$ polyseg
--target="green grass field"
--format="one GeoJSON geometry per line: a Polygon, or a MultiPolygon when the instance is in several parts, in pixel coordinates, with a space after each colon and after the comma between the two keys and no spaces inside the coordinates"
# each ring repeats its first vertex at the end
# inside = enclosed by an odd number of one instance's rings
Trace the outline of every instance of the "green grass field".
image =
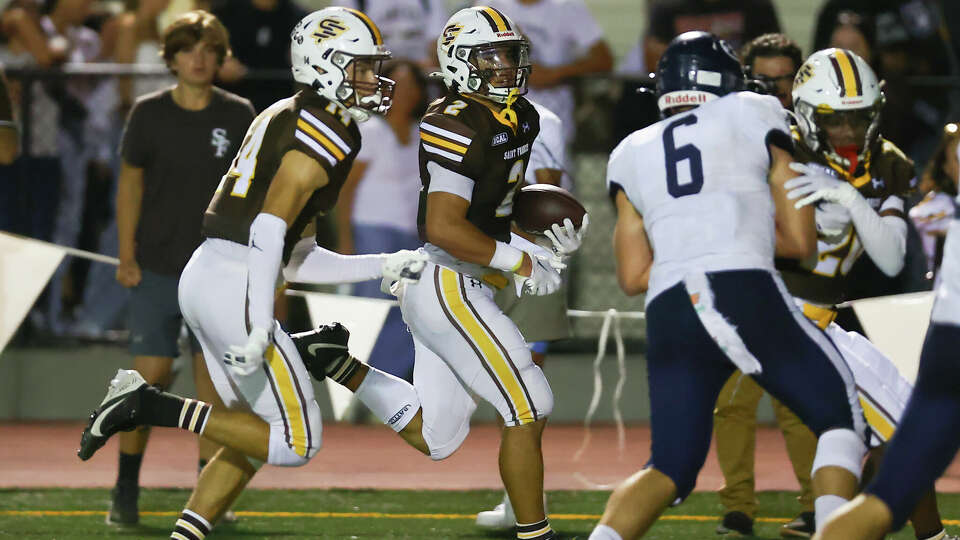
{"type": "MultiPolygon", "coordinates": [[[[474,513],[498,503],[502,493],[493,491],[434,491],[316,490],[299,491],[277,490],[252,490],[244,493],[235,508],[240,516],[239,522],[218,527],[209,539],[289,539],[314,538],[369,539],[392,538],[419,539],[459,538],[468,539],[511,538],[510,534],[499,535],[480,531],[473,526],[474,513]]],[[[44,490],[0,490],[0,537],[40,539],[98,539],[104,537],[167,538],[178,513],[188,496],[186,490],[148,489],[141,494],[141,524],[135,528],[119,529],[103,524],[109,491],[101,489],[48,489],[44,490]]],[[[683,505],[670,511],[646,537],[661,540],[718,538],[714,531],[720,509],[714,493],[695,494],[683,505]]],[[[553,526],[566,538],[586,538],[601,512],[608,494],[604,492],[581,492],[561,491],[548,494],[553,526]]],[[[797,512],[793,492],[760,493],[762,513],[755,528],[758,538],[779,538],[777,528],[797,512]]],[[[941,512],[955,530],[960,512],[960,495],[940,495],[941,512]]],[[[891,538],[914,539],[910,526],[891,538]]]]}

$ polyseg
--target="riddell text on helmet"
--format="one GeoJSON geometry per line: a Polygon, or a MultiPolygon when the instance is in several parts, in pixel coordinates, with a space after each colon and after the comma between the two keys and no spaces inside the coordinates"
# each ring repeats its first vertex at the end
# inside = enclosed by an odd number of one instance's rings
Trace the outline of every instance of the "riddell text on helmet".
{"type": "Polygon", "coordinates": [[[694,93],[688,94],[685,93],[681,94],[676,94],[663,96],[664,105],[677,105],[698,104],[707,103],[707,96],[702,93],[694,93]]]}

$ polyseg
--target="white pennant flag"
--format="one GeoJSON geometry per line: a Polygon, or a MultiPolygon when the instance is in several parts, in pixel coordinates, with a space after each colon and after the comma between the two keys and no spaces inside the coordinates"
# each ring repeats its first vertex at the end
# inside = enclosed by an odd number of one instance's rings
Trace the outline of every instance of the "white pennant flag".
{"type": "Polygon", "coordinates": [[[0,232],[0,351],[1,353],[44,288],[65,255],[65,250],[50,244],[0,232]]]}

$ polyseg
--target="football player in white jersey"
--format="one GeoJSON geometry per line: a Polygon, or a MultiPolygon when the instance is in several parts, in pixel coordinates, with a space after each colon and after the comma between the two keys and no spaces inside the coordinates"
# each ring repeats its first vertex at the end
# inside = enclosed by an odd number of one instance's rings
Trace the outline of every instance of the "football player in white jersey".
{"type": "MultiPolygon", "coordinates": [[[[285,332],[273,315],[275,289],[281,273],[290,281],[351,282],[384,276],[398,278],[405,267],[411,280],[416,272],[406,262],[425,259],[414,252],[387,255],[342,256],[316,246],[310,227],[318,213],[332,209],[361,143],[357,122],[388,109],[392,82],[379,76],[379,65],[390,56],[374,23],[360,11],[336,7],[313,12],[298,23],[292,34],[293,73],[299,92],[268,107],[253,121],[238,152],[205,213],[202,232],[205,239],[187,264],[179,284],[179,301],[184,317],[201,344],[211,379],[226,408],[170,394],[148,385],[136,370],[120,370],[83,433],[78,456],[88,460],[114,433],[141,425],[187,429],[225,447],[206,465],[171,537],[180,540],[202,540],[264,462],[279,466],[303,466],[318,452],[321,442],[320,410],[304,363],[339,330],[337,326],[293,336],[285,332]]],[[[412,385],[392,377],[393,400],[407,399],[408,409],[417,407],[412,385]]]]}
{"type": "Polygon", "coordinates": [[[834,347],[797,308],[774,270],[774,256],[802,258],[816,251],[813,211],[794,209],[784,184],[794,176],[788,122],[777,99],[743,91],[744,76],[738,59],[726,43],[705,32],[687,32],[674,39],[658,64],[658,105],[667,118],[626,138],[612,154],[607,171],[608,185],[619,215],[613,237],[620,287],[629,295],[646,291],[648,377],[651,403],[652,453],[648,466],[615,489],[591,540],[617,540],[642,536],[669,504],[690,494],[710,446],[713,407],[720,389],[736,367],[753,377],[761,386],[793,410],[819,437],[813,477],[816,512],[823,518],[856,494],[866,430],[851,375],[834,347]]]}
{"type": "Polygon", "coordinates": [[[889,532],[902,527],[922,495],[945,470],[955,457],[960,444],[960,368],[956,358],[956,344],[960,342],[960,220],[955,219],[949,226],[941,269],[941,281],[936,290],[936,297],[929,328],[922,351],[917,381],[899,428],[894,436],[876,476],[861,495],[838,511],[814,538],[822,540],[879,540],[889,532]]]}

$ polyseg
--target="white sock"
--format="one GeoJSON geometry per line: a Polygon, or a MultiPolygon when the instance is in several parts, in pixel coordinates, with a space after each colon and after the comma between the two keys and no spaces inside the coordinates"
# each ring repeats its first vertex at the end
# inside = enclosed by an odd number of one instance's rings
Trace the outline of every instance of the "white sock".
{"type": "Polygon", "coordinates": [[[616,531],[610,527],[599,523],[594,529],[588,538],[588,540],[623,540],[621,536],[616,531]]]}
{"type": "Polygon", "coordinates": [[[358,399],[386,424],[390,426],[395,432],[400,432],[416,414],[420,407],[419,398],[414,387],[402,379],[373,368],[369,366],[369,371],[355,393],[358,399]]]}
{"type": "Polygon", "coordinates": [[[820,531],[822,527],[826,522],[830,515],[840,507],[849,501],[845,498],[835,495],[823,495],[816,498],[814,503],[815,507],[816,530],[820,531]]]}

